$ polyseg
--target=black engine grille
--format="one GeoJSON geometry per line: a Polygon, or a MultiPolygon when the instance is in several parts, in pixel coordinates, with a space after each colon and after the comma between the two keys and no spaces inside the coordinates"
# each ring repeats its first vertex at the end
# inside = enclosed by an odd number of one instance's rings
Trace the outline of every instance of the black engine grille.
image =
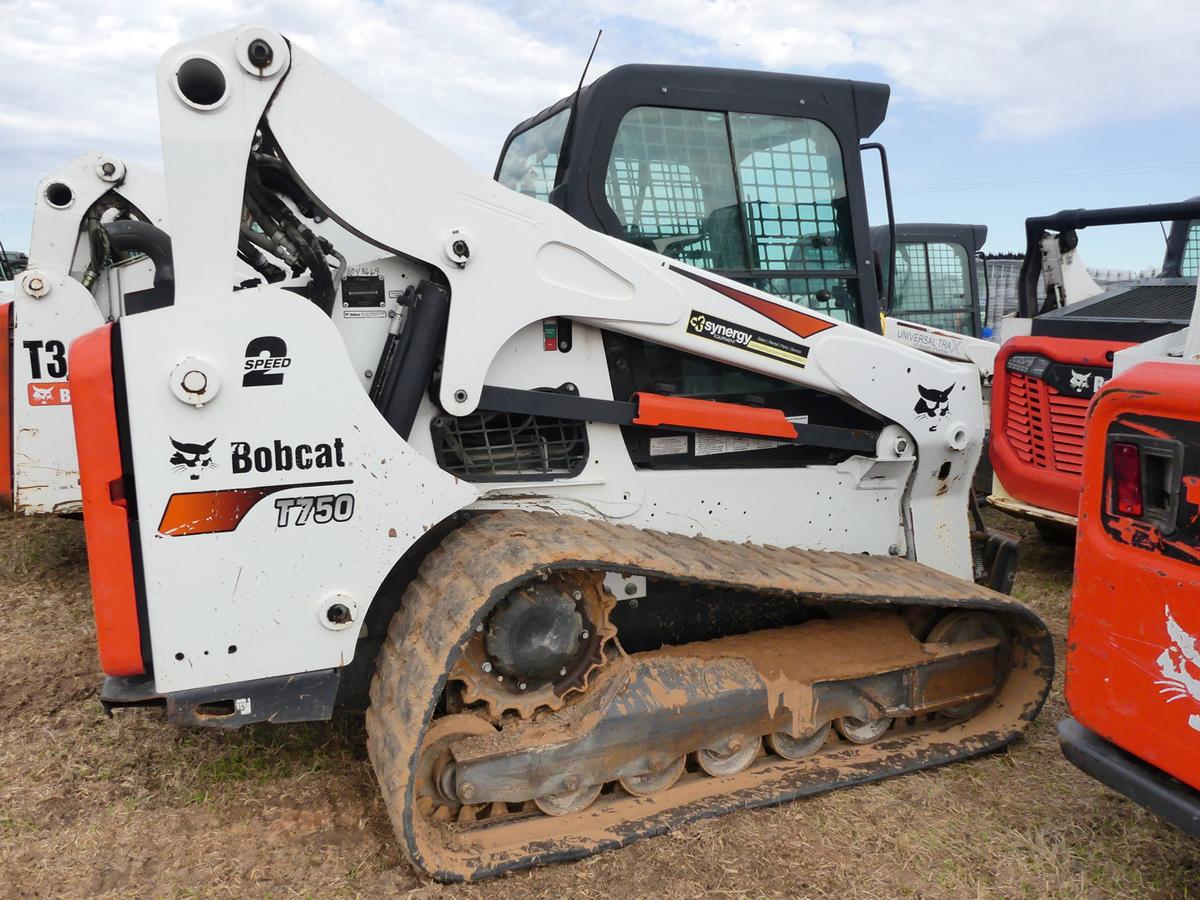
{"type": "Polygon", "coordinates": [[[1091,303],[1072,304],[1064,308],[1060,315],[1067,318],[1147,319],[1176,321],[1183,325],[1189,321],[1192,306],[1196,298],[1196,286],[1194,282],[1189,285],[1141,285],[1091,303]]]}
{"type": "Polygon", "coordinates": [[[588,446],[585,422],[517,413],[479,411],[464,417],[437,417],[432,422],[433,444],[439,467],[470,482],[537,480],[546,480],[577,476],[586,465],[588,446]]]}

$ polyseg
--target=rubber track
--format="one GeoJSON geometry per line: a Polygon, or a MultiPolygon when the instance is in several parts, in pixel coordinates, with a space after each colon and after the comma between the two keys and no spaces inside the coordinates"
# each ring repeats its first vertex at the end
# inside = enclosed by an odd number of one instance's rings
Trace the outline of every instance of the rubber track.
{"type": "MultiPolygon", "coordinates": [[[[577,858],[661,832],[688,821],[926,767],[992,750],[1012,740],[1039,712],[1053,676],[1053,650],[1047,628],[1035,614],[1009,597],[925,566],[899,558],[758,546],[671,534],[546,513],[503,511],[478,516],[450,534],[429,554],[405,592],[379,655],[367,716],[368,749],[393,826],[407,856],[417,868],[442,881],[472,880],[555,860],[577,858]],[[572,569],[619,571],[717,587],[796,596],[818,602],[842,599],[869,605],[919,604],[992,609],[1025,633],[1020,646],[1028,656],[1024,669],[1034,675],[1004,727],[957,743],[932,746],[927,755],[908,753],[903,763],[877,767],[849,762],[850,773],[835,783],[773,795],[754,792],[722,798],[720,803],[692,803],[678,810],[648,810],[645,818],[623,825],[618,835],[573,844],[544,840],[486,855],[453,847],[454,833],[414,812],[411,774],[416,767],[421,741],[461,649],[494,603],[541,572],[572,569]]],[[[555,821],[563,833],[583,813],[555,821]]]]}

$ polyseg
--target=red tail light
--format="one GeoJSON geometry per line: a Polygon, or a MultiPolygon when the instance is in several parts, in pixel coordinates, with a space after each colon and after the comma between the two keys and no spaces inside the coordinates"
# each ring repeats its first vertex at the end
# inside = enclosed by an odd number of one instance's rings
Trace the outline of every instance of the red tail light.
{"type": "Polygon", "coordinates": [[[1141,478],[1141,461],[1139,448],[1136,444],[1122,443],[1114,443],[1113,448],[1113,478],[1116,512],[1121,515],[1139,517],[1143,515],[1143,502],[1141,478]]]}

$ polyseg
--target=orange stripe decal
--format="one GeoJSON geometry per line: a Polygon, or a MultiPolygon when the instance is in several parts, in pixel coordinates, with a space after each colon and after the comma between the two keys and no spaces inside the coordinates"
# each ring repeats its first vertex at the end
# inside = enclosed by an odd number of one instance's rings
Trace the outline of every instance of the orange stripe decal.
{"type": "Polygon", "coordinates": [[[254,506],[265,497],[278,492],[295,488],[315,488],[353,483],[350,481],[291,484],[205,491],[173,494],[169,499],[158,527],[159,533],[167,537],[225,533],[235,530],[254,506]]]}
{"type": "Polygon", "coordinates": [[[700,283],[713,290],[765,316],[800,337],[807,338],[833,327],[835,323],[824,320],[801,311],[795,308],[789,308],[778,303],[708,279],[698,274],[671,265],[671,270],[700,283]]]}
{"type": "Polygon", "coordinates": [[[781,410],[755,407],[718,401],[688,398],[669,397],[648,393],[636,393],[634,398],[638,405],[638,413],[632,424],[654,427],[659,426],[673,426],[704,431],[727,432],[748,435],[776,437],[791,440],[797,437],[796,429],[781,410]]]}

